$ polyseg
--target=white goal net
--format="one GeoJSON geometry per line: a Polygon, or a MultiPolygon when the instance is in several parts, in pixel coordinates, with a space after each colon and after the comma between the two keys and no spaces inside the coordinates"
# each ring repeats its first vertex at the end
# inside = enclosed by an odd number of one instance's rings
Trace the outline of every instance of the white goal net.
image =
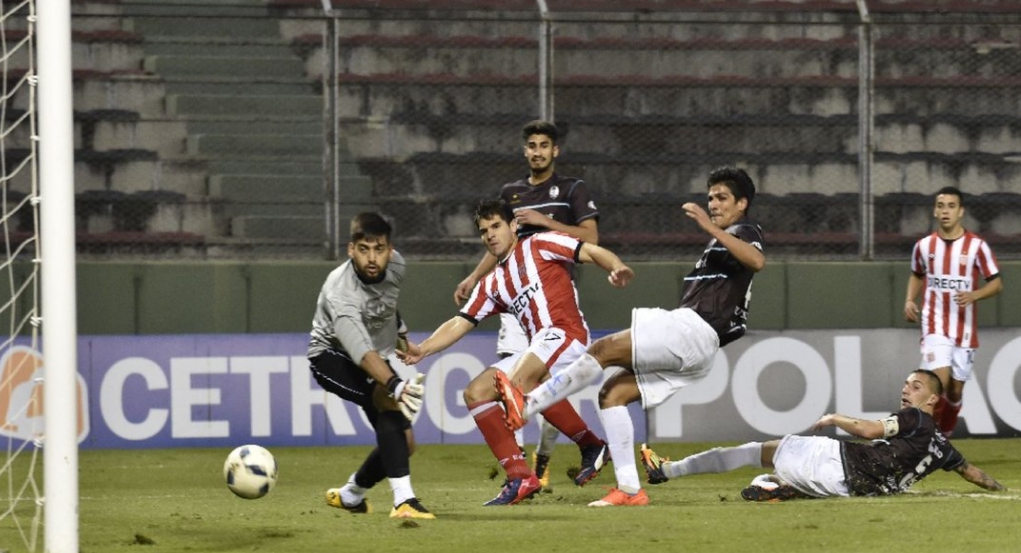
{"type": "Polygon", "coordinates": [[[35,0],[13,2],[0,0],[0,69],[2,75],[2,103],[0,107],[0,239],[4,248],[0,261],[0,413],[0,433],[5,455],[0,464],[0,551],[38,550],[43,507],[41,483],[42,478],[41,441],[44,428],[41,379],[42,363],[39,344],[39,267],[37,262],[38,194],[36,131],[35,0]]]}

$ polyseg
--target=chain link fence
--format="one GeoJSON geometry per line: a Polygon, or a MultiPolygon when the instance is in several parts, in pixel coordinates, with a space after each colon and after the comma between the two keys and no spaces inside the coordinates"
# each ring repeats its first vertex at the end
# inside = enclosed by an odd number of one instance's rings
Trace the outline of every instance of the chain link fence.
{"type": "MultiPolygon", "coordinates": [[[[519,128],[544,114],[563,129],[558,172],[586,180],[601,210],[600,241],[631,260],[689,257],[699,254],[707,238],[679,213],[684,201],[705,202],[705,177],[717,165],[732,164],[749,170],[759,189],[750,214],[763,225],[770,254],[778,258],[856,259],[908,256],[912,241],[933,229],[932,194],[943,185],[959,186],[966,194],[967,226],[988,238],[1000,257],[1021,256],[1021,9],[999,2],[996,15],[880,10],[866,25],[850,1],[835,11],[768,9],[637,12],[554,12],[546,15],[519,2],[503,7],[461,2],[465,9],[391,9],[339,6],[327,15],[319,1],[238,2],[228,6],[139,3],[74,3],[77,228],[80,253],[99,257],[238,258],[342,258],[350,215],[376,209],[392,219],[399,248],[416,259],[466,259],[482,251],[470,215],[473,204],[527,174],[519,128]]],[[[4,152],[18,150],[15,136],[4,152]]]]}
{"type": "Polygon", "coordinates": [[[876,27],[875,98],[875,171],[870,185],[874,194],[877,243],[897,246],[933,229],[932,194],[943,186],[958,186],[965,194],[965,226],[987,238],[1001,255],[1018,255],[1021,232],[1021,141],[1018,94],[1021,83],[1021,26],[1014,24],[993,25],[979,24],[895,23],[876,27]]]}
{"type": "MultiPolygon", "coordinates": [[[[944,185],[958,186],[966,193],[967,226],[985,235],[1003,257],[1021,252],[1021,179],[1016,134],[1021,64],[1021,26],[1001,20],[995,24],[907,14],[864,25],[858,13],[759,13],[737,17],[698,13],[556,15],[552,35],[552,101],[556,122],[565,132],[557,171],[585,179],[601,207],[600,242],[633,259],[690,257],[699,253],[706,239],[679,211],[685,200],[705,202],[705,177],[713,167],[729,163],[749,170],[760,190],[750,213],[763,225],[771,254],[789,258],[852,258],[907,257],[914,239],[933,230],[933,193],[944,185]]],[[[474,201],[497,194],[500,184],[526,176],[518,128],[538,113],[543,20],[438,21],[415,14],[380,25],[351,12],[339,20],[339,102],[343,124],[339,144],[368,174],[379,209],[394,217],[404,249],[426,257],[462,257],[477,239],[468,215],[474,201]]]]}

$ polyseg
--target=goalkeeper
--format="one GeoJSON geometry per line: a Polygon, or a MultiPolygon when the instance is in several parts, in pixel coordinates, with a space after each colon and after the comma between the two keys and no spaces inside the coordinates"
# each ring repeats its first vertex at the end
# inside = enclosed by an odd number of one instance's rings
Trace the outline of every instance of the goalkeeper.
{"type": "Polygon", "coordinates": [[[361,213],[352,220],[348,255],[350,259],[332,271],[326,279],[318,298],[308,352],[311,370],[316,380],[325,390],[360,406],[375,431],[377,445],[343,487],[328,490],[326,496],[328,505],[357,513],[370,512],[364,494],[378,482],[388,478],[393,494],[392,518],[435,518],[415,496],[411,483],[409,458],[414,449],[411,421],[422,405],[423,375],[419,374],[409,380],[400,379],[386,360],[400,343],[406,343],[406,332],[397,310],[398,297],[405,270],[405,261],[390,243],[391,226],[377,213],[361,213]]]}
{"type": "Polygon", "coordinates": [[[916,482],[939,469],[955,472],[968,481],[991,492],[1007,489],[963,457],[937,428],[932,413],[942,394],[942,385],[937,375],[929,370],[917,369],[907,377],[901,392],[900,410],[881,420],[864,420],[837,414],[826,414],[813,425],[812,430],[833,426],[857,437],[872,440],[868,443],[838,440],[827,437],[788,435],[778,440],[751,442],[737,447],[715,448],[671,463],[642,445],[642,461],[651,484],[702,473],[718,473],[742,467],[762,467],[775,469],[775,473],[758,476],[740,495],[748,501],[781,501],[795,498],[893,495],[904,492],[916,482]]]}

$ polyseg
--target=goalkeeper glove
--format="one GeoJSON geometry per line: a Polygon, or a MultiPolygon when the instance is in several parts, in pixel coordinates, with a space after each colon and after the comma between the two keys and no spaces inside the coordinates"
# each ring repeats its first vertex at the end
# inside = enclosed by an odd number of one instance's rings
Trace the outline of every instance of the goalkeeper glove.
{"type": "Polygon", "coordinates": [[[411,380],[404,380],[396,376],[391,377],[387,383],[387,388],[391,397],[395,399],[402,413],[409,421],[414,419],[415,416],[421,408],[423,402],[424,390],[422,383],[426,375],[417,372],[411,380]]]}

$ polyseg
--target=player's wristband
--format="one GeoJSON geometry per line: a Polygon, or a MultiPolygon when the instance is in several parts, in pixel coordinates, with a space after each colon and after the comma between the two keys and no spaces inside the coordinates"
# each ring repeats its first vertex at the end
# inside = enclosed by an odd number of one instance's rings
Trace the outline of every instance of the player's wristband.
{"type": "Polygon", "coordinates": [[[395,398],[403,381],[401,378],[395,375],[390,378],[386,383],[386,387],[389,393],[390,397],[395,398]]]}

